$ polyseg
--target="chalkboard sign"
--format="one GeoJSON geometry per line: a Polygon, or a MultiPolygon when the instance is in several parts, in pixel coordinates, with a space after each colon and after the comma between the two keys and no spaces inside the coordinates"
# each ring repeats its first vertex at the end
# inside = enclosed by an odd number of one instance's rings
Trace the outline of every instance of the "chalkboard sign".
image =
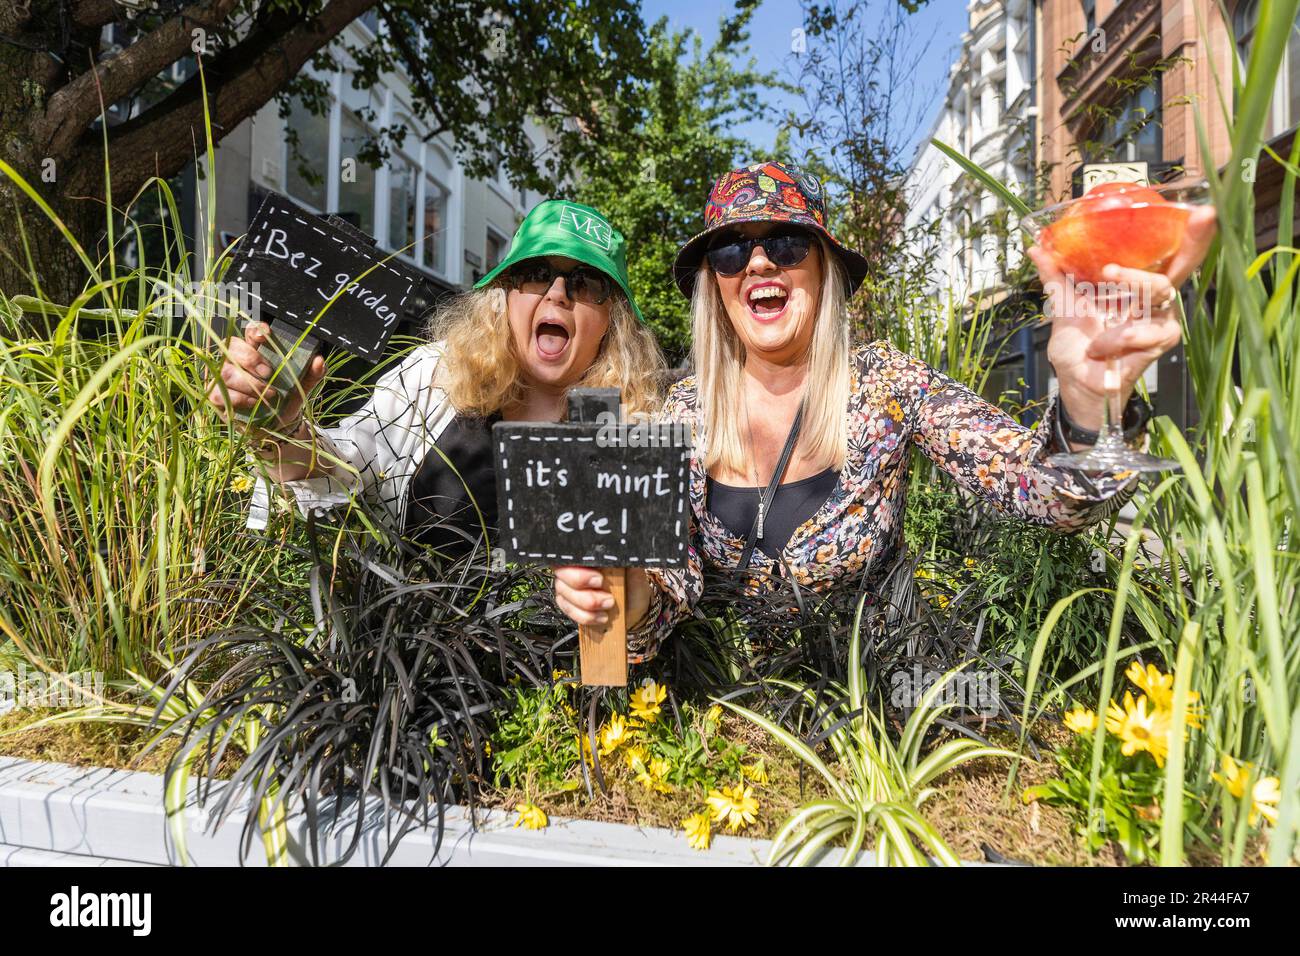
{"type": "Polygon", "coordinates": [[[492,427],[496,452],[500,539],[509,558],[520,562],[617,567],[677,567],[685,565],[688,530],[689,447],[671,426],[577,422],[551,424],[501,422],[492,427]]]}
{"type": "Polygon", "coordinates": [[[404,305],[413,292],[415,276],[372,246],[373,240],[345,223],[325,220],[299,207],[286,197],[272,193],[263,201],[235,255],[226,279],[246,286],[245,294],[260,306],[273,326],[284,323],[371,361],[377,361],[404,314],[404,305]]]}

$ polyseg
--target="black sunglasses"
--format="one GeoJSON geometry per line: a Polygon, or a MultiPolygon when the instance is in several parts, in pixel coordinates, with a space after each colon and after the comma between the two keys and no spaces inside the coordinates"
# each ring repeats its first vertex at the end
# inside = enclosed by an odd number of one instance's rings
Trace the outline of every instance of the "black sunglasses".
{"type": "Polygon", "coordinates": [[[762,246],[766,257],[775,264],[782,267],[792,267],[802,262],[810,250],[812,238],[808,233],[801,231],[781,231],[758,237],[743,237],[735,233],[726,234],[715,242],[706,253],[709,262],[715,273],[726,276],[736,275],[746,268],[755,246],[762,246]]]}
{"type": "Polygon", "coordinates": [[[524,293],[543,295],[550,290],[557,276],[564,278],[566,293],[575,300],[593,304],[603,304],[612,293],[612,284],[609,278],[599,270],[581,265],[567,271],[557,269],[545,260],[538,259],[525,261],[511,268],[507,276],[512,285],[524,293]]]}

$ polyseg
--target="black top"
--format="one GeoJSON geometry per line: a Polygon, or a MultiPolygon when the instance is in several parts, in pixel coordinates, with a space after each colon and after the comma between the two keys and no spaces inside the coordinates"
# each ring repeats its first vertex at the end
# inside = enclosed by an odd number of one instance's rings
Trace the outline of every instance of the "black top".
{"type": "MultiPolygon", "coordinates": [[[[764,519],[763,536],[757,539],[756,547],[773,559],[778,559],[794,531],[817,512],[836,488],[840,472],[829,468],[820,473],[801,480],[778,485],[764,519]]],[[[707,509],[733,534],[742,539],[746,538],[756,518],[761,489],[726,485],[706,476],[707,509]]]]}
{"type": "Polygon", "coordinates": [[[445,428],[410,480],[404,531],[406,537],[418,543],[431,546],[452,557],[462,557],[470,551],[473,541],[481,541],[483,532],[475,502],[491,535],[495,533],[498,515],[494,458],[491,443],[491,427],[502,418],[496,413],[486,419],[458,414],[445,428]]]}

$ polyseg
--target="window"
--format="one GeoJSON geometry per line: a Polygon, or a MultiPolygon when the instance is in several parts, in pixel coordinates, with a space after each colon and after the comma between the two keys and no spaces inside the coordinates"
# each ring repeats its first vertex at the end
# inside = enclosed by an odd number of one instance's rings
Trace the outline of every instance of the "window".
{"type": "Polygon", "coordinates": [[[324,210],[327,202],[327,166],[329,153],[329,122],[328,109],[325,115],[315,115],[300,100],[294,98],[287,121],[287,127],[295,133],[298,141],[296,151],[288,141],[285,145],[284,168],[285,190],[291,197],[316,210],[324,210]]]}
{"type": "MultiPolygon", "coordinates": [[[[1271,108],[1263,133],[1264,139],[1270,139],[1300,124],[1300,15],[1292,28],[1274,89],[1271,108]]],[[[1243,73],[1249,61],[1249,55],[1259,17],[1259,0],[1243,0],[1235,10],[1234,23],[1238,53],[1243,73]]]]}
{"type": "Polygon", "coordinates": [[[1084,144],[1089,162],[1160,162],[1163,157],[1162,131],[1160,124],[1160,83],[1157,75],[1152,85],[1141,88],[1115,104],[1110,108],[1097,141],[1084,144]]]}
{"type": "Polygon", "coordinates": [[[343,108],[341,120],[338,201],[339,212],[368,235],[374,235],[375,174],[374,168],[358,159],[358,153],[371,138],[370,129],[349,109],[343,108]]]}
{"type": "Polygon", "coordinates": [[[1096,8],[1095,0],[1082,0],[1082,6],[1085,19],[1085,32],[1090,38],[1096,28],[1096,8]]]}
{"type": "Polygon", "coordinates": [[[999,125],[1002,109],[1001,94],[991,85],[986,87],[981,97],[981,103],[982,117],[981,128],[989,132],[996,130],[999,125]]]}
{"type": "Polygon", "coordinates": [[[398,153],[393,156],[389,177],[389,232],[388,247],[399,254],[415,258],[418,252],[414,245],[416,241],[416,226],[418,173],[415,164],[405,155],[398,153]]]}
{"type": "Polygon", "coordinates": [[[498,158],[498,164],[494,174],[488,181],[502,197],[511,202],[517,191],[511,182],[506,160],[503,156],[498,158]]]}
{"type": "Polygon", "coordinates": [[[453,282],[460,281],[460,222],[452,190],[461,181],[452,150],[437,141],[425,141],[422,130],[385,89],[364,93],[339,86],[337,74],[334,78],[337,99],[330,99],[330,116],[315,116],[300,102],[293,102],[286,125],[298,133],[300,154],[308,159],[307,173],[319,173],[319,184],[298,171],[302,164],[291,161],[287,147],[283,190],[316,212],[334,212],[377,241],[381,247],[453,282]],[[407,134],[401,145],[391,144],[383,168],[361,157],[375,138],[371,115],[383,116],[392,128],[406,128],[407,134]],[[394,104],[391,113],[376,106],[375,102],[394,104]]]}
{"type": "Polygon", "coordinates": [[[436,272],[445,273],[447,268],[448,222],[448,207],[449,191],[443,186],[431,177],[426,176],[425,180],[423,225],[422,264],[436,272]]]}
{"type": "Polygon", "coordinates": [[[500,233],[489,227],[486,238],[485,253],[485,271],[489,271],[501,262],[505,255],[507,246],[507,239],[500,233]]]}

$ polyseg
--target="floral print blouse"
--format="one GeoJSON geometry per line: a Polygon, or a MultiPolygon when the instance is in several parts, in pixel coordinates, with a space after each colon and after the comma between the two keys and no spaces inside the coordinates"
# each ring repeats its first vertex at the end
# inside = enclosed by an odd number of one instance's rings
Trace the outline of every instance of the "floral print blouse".
{"type": "MultiPolygon", "coordinates": [[[[1002,510],[1028,521],[1066,531],[1080,530],[1117,510],[1131,494],[1138,478],[1131,473],[1090,478],[1090,488],[1073,472],[1046,464],[1046,457],[1064,449],[1057,438],[1055,398],[1036,429],[1026,428],[946,375],[880,341],[856,349],[851,364],[847,453],[838,483],[820,509],[793,532],[781,555],[799,586],[824,591],[841,578],[859,578],[893,550],[901,538],[909,471],[909,450],[913,444],[963,487],[1002,510]]],[[[646,622],[628,635],[629,661],[636,664],[651,659],[674,625],[689,614],[702,592],[704,567],[735,569],[745,545],[708,510],[705,498],[706,476],[701,459],[692,458],[689,494],[692,512],[687,567],[678,569],[646,569],[654,586],[646,622]]],[[[689,424],[698,438],[694,376],[682,379],[671,388],[664,407],[664,417],[689,424]]],[[[778,573],[777,563],[756,547],[749,566],[756,572],[778,573]]]]}

